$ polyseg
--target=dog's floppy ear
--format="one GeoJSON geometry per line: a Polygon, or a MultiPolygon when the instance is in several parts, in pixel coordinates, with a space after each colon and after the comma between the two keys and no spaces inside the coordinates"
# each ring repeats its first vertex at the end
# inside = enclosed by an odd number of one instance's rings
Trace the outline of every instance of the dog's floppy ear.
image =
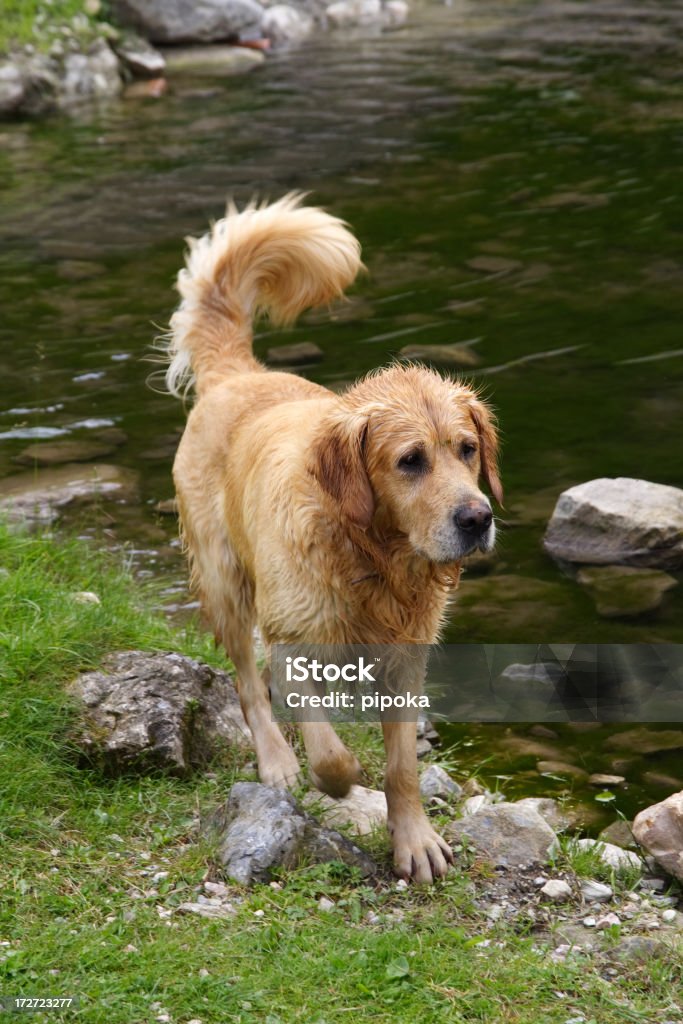
{"type": "Polygon", "coordinates": [[[334,499],[344,516],[357,526],[364,530],[370,526],[375,508],[375,502],[365,465],[365,448],[368,426],[367,421],[347,422],[342,421],[332,425],[320,438],[314,453],[313,473],[324,491],[334,499]]]}
{"type": "Polygon", "coordinates": [[[503,504],[503,490],[498,471],[498,437],[493,414],[488,406],[479,399],[473,397],[468,403],[468,407],[479,437],[481,472],[489,488],[499,505],[503,504]]]}

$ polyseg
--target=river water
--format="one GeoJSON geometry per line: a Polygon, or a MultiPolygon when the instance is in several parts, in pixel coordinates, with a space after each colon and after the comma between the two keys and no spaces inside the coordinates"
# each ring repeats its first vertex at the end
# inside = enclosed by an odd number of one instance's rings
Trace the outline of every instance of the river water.
{"type": "MultiPolygon", "coordinates": [[[[469,376],[484,386],[501,419],[506,495],[497,557],[469,570],[446,637],[450,641],[626,642],[683,640],[683,587],[671,593],[658,613],[632,621],[599,618],[589,595],[546,557],[539,542],[558,493],[572,484],[600,476],[634,476],[683,487],[683,350],[680,329],[683,276],[681,253],[683,137],[680,79],[683,8],[667,2],[458,2],[414,7],[412,21],[399,31],[328,35],[296,51],[271,54],[263,67],[241,79],[178,78],[161,100],[123,100],[39,122],[3,124],[0,134],[0,477],[18,471],[12,459],[42,436],[89,438],[113,424],[128,438],[110,460],[140,472],[140,501],[80,523],[83,533],[130,546],[138,573],[159,579],[173,609],[187,609],[189,600],[173,520],[156,515],[154,504],[173,495],[169,468],[184,416],[182,405],[148,386],[150,343],[171,315],[185,234],[202,232],[232,193],[238,200],[302,189],[351,223],[361,240],[369,273],[354,287],[350,303],[331,315],[310,314],[286,334],[262,326],[255,343],[258,355],[283,342],[314,340],[325,352],[324,360],[304,373],[334,387],[393,358],[406,343],[466,343],[480,360],[469,376]]],[[[529,791],[567,790],[566,782],[534,781],[534,754],[511,752],[504,729],[453,728],[463,766],[484,762],[483,776],[512,775],[529,791]]],[[[679,752],[633,759],[615,803],[627,813],[647,796],[665,795],[674,785],[647,781],[653,774],[681,776],[679,752]]],[[[600,743],[565,732],[555,741],[564,758],[592,770],[614,770],[600,743]]],[[[573,787],[591,801],[591,789],[576,781],[573,787]]]]}

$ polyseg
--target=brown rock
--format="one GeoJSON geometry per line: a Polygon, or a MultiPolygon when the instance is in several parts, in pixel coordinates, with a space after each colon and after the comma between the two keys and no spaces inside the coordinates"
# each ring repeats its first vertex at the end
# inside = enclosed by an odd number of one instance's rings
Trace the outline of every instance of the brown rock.
{"type": "Polygon", "coordinates": [[[633,834],[638,843],[650,853],[665,871],[683,882],[683,790],[639,813],[633,822],[633,834]]]}

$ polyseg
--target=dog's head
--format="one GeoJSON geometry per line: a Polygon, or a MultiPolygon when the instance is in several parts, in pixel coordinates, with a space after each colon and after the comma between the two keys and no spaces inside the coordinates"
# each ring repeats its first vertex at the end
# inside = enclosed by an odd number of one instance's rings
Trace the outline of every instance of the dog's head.
{"type": "Polygon", "coordinates": [[[367,531],[371,526],[386,535],[397,532],[405,535],[416,553],[435,563],[454,563],[476,550],[489,551],[496,537],[491,504],[477,484],[481,476],[498,503],[502,502],[502,489],[497,470],[497,435],[491,411],[470,388],[419,366],[394,366],[360,382],[343,397],[341,410],[319,438],[314,472],[324,490],[335,500],[342,515],[355,525],[367,531]]]}

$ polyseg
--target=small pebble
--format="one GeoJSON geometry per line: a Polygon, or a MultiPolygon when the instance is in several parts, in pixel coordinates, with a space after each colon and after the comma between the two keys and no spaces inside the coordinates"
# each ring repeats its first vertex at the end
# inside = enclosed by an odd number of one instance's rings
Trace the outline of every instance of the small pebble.
{"type": "Polygon", "coordinates": [[[663,921],[668,924],[676,921],[677,913],[675,909],[670,908],[663,911],[661,916],[663,921]]]}
{"type": "Polygon", "coordinates": [[[571,897],[572,891],[570,886],[566,881],[559,879],[549,879],[540,890],[541,895],[550,900],[556,902],[561,902],[565,901],[571,897]]]}
{"type": "Polygon", "coordinates": [[[318,909],[325,912],[328,912],[334,909],[335,905],[333,901],[325,897],[321,897],[318,903],[318,909]]]}
{"type": "Polygon", "coordinates": [[[399,879],[396,883],[395,889],[400,890],[406,890],[408,887],[408,882],[404,879],[399,879]]]}
{"type": "Polygon", "coordinates": [[[583,898],[587,902],[607,902],[612,899],[614,892],[610,886],[591,879],[581,882],[581,890],[583,898]]]}
{"type": "Polygon", "coordinates": [[[597,922],[595,917],[589,916],[584,918],[582,922],[586,928],[592,928],[596,927],[597,922]]]}
{"type": "Polygon", "coordinates": [[[283,888],[282,884],[276,881],[272,881],[268,884],[270,888],[276,891],[281,891],[283,888]]]}
{"type": "Polygon", "coordinates": [[[265,916],[265,912],[263,909],[259,909],[253,912],[253,916],[257,917],[258,918],[262,918],[265,916]]]}
{"type": "Polygon", "coordinates": [[[621,922],[619,917],[614,913],[608,913],[596,921],[596,927],[601,930],[611,927],[615,925],[620,925],[621,922]]]}

